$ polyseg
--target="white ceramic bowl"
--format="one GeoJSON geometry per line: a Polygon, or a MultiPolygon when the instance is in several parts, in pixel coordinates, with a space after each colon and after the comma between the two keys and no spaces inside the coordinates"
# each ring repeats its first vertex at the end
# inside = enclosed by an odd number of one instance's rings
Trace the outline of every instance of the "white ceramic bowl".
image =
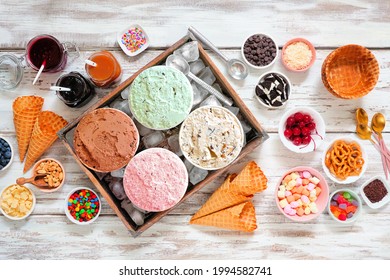
{"type": "Polygon", "coordinates": [[[58,164],[62,170],[63,176],[63,178],[59,186],[55,188],[41,188],[37,186],[34,186],[38,189],[43,192],[48,192],[46,193],[54,192],[60,189],[64,184],[66,176],[66,173],[63,165],[57,160],[53,158],[44,158],[35,163],[34,167],[33,168],[33,173],[31,174],[35,174],[37,170],[37,169],[42,162],[48,161],[52,161],[58,164]]]}
{"type": "Polygon", "coordinates": [[[297,153],[305,153],[312,152],[323,144],[326,134],[325,127],[325,123],[321,115],[315,110],[308,107],[297,107],[290,110],[284,113],[280,120],[279,125],[278,131],[279,137],[284,146],[290,150],[297,153]],[[303,145],[297,146],[284,135],[284,131],[286,127],[286,123],[288,118],[298,112],[305,114],[309,114],[312,118],[316,124],[317,131],[320,136],[313,134],[311,136],[315,142],[311,141],[306,147],[303,145]]]}
{"type": "Polygon", "coordinates": [[[148,36],[144,28],[137,24],[132,24],[117,34],[117,41],[119,45],[125,54],[129,56],[135,56],[139,54],[148,48],[150,41],[148,36]],[[145,43],[143,46],[136,51],[134,52],[132,52],[129,50],[127,48],[122,42],[122,35],[123,35],[128,32],[128,30],[132,29],[136,28],[137,28],[141,30],[145,37],[146,42],[145,43]]]}
{"type": "Polygon", "coordinates": [[[180,128],[179,135],[179,144],[183,154],[186,159],[193,165],[201,169],[206,170],[217,170],[223,168],[227,166],[236,160],[237,157],[239,156],[244,145],[245,138],[245,134],[241,123],[235,115],[229,110],[221,106],[204,106],[198,108],[190,113],[190,114],[184,121],[180,128]],[[242,137],[241,147],[238,152],[236,156],[229,161],[226,162],[222,165],[218,167],[207,167],[201,166],[195,162],[193,158],[191,158],[183,148],[182,137],[183,139],[183,129],[182,129],[191,118],[197,111],[204,110],[209,108],[213,108],[213,107],[217,108],[225,112],[233,118],[239,127],[242,137]]]}
{"type": "MultiPolygon", "coordinates": [[[[33,202],[32,200],[32,206],[30,210],[25,216],[21,217],[17,217],[11,216],[5,213],[5,212],[0,205],[0,210],[4,216],[11,220],[17,221],[25,219],[32,213],[35,207],[36,203],[36,198],[34,192],[28,187],[24,185],[21,185],[24,187],[29,190],[32,195],[33,202]]],[[[3,195],[4,191],[14,185],[10,185],[2,190],[0,196],[0,202],[3,195]]]]}
{"type": "Polygon", "coordinates": [[[258,80],[254,89],[254,95],[261,105],[265,106],[266,108],[275,109],[283,108],[291,97],[291,83],[287,76],[277,71],[270,71],[261,75],[258,80]],[[269,74],[276,74],[282,77],[287,83],[289,87],[288,97],[286,101],[280,106],[279,107],[273,106],[271,106],[267,104],[265,104],[261,98],[257,96],[256,92],[256,88],[259,83],[269,74]]]}
{"type": "Polygon", "coordinates": [[[12,164],[14,157],[14,150],[10,142],[11,141],[9,141],[3,137],[0,137],[0,139],[2,139],[7,142],[10,147],[11,151],[11,156],[10,160],[7,165],[3,167],[4,168],[0,170],[0,174],[3,170],[4,171],[12,164]]]}
{"type": "Polygon", "coordinates": [[[334,191],[329,197],[329,201],[327,207],[328,212],[329,214],[332,218],[334,220],[341,224],[350,224],[355,222],[361,214],[362,202],[358,194],[351,190],[349,189],[344,188],[334,191]],[[341,193],[343,192],[347,192],[351,194],[353,198],[357,200],[358,204],[357,210],[353,216],[353,217],[344,221],[339,220],[339,219],[334,216],[330,209],[330,205],[333,197],[336,193],[341,193]]]}
{"type": "Polygon", "coordinates": [[[274,38],[267,34],[261,33],[254,33],[256,34],[252,34],[245,39],[242,45],[241,50],[241,54],[243,58],[243,59],[246,63],[248,65],[253,68],[258,70],[262,70],[267,68],[273,65],[277,59],[279,52],[278,46],[274,38]],[[244,51],[244,46],[247,40],[254,35],[259,35],[264,36],[269,38],[274,42],[276,49],[276,54],[273,60],[268,64],[264,66],[257,66],[250,63],[245,56],[244,51]]]}
{"type": "Polygon", "coordinates": [[[365,172],[367,168],[367,161],[368,159],[367,154],[364,148],[364,147],[360,141],[354,138],[346,137],[342,137],[340,138],[334,139],[324,150],[321,160],[322,166],[324,171],[328,177],[329,178],[336,183],[341,184],[348,184],[356,182],[356,181],[362,177],[365,172]],[[362,152],[362,156],[364,160],[364,164],[361,173],[357,176],[350,176],[346,179],[345,180],[341,180],[337,178],[332,174],[331,173],[328,168],[325,164],[325,160],[327,152],[333,145],[337,140],[342,140],[348,143],[352,142],[356,142],[358,143],[360,147],[362,152]]]}
{"type": "Polygon", "coordinates": [[[66,197],[65,202],[65,213],[69,220],[74,223],[80,225],[88,225],[92,223],[97,219],[100,214],[101,210],[101,200],[97,193],[91,189],[86,187],[79,187],[74,189],[70,192],[68,194],[66,197]],[[95,194],[98,199],[99,203],[99,208],[97,215],[91,220],[86,222],[82,222],[75,220],[69,212],[68,207],[68,201],[71,195],[77,191],[79,191],[80,190],[87,190],[95,194]]]}
{"type": "Polygon", "coordinates": [[[367,205],[368,206],[373,209],[377,209],[382,207],[387,204],[390,200],[390,186],[388,182],[381,176],[378,175],[373,177],[368,180],[363,184],[362,185],[360,189],[360,194],[367,205]],[[380,180],[384,185],[384,186],[387,190],[387,194],[381,201],[374,203],[371,202],[368,198],[364,192],[364,188],[370,183],[376,179],[380,180]]]}

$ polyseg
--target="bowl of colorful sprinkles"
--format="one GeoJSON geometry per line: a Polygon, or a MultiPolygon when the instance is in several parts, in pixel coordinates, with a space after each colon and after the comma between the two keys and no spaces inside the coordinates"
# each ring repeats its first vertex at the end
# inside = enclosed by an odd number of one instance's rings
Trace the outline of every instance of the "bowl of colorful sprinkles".
{"type": "Polygon", "coordinates": [[[358,195],[354,191],[347,189],[340,189],[330,194],[330,199],[328,205],[328,210],[329,214],[334,220],[343,224],[347,224],[355,222],[361,213],[362,202],[358,195]]]}
{"type": "Polygon", "coordinates": [[[324,177],[316,170],[310,167],[304,166],[299,166],[287,171],[281,178],[275,190],[275,198],[278,209],[288,218],[296,222],[305,222],[313,219],[319,216],[325,209],[329,198],[329,187],[324,177]]]}
{"type": "Polygon", "coordinates": [[[95,221],[99,215],[101,211],[101,203],[99,198],[97,194],[92,190],[88,188],[84,187],[80,187],[72,190],[67,196],[66,200],[65,211],[66,215],[70,221],[76,224],[81,225],[86,225],[91,223],[95,221]]]}
{"type": "Polygon", "coordinates": [[[144,51],[149,45],[149,38],[146,32],[141,26],[137,24],[133,24],[125,29],[117,35],[117,41],[122,50],[129,56],[135,56],[144,51]]]}

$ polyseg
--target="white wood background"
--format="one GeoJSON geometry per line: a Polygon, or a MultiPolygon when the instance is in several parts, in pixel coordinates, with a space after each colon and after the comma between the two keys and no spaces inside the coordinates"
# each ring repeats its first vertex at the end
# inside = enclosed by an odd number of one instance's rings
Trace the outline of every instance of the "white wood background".
{"type": "MultiPolygon", "coordinates": [[[[33,214],[24,222],[13,222],[0,215],[0,259],[235,259],[390,259],[390,239],[389,235],[390,205],[375,212],[364,205],[362,216],[353,226],[338,226],[326,212],[316,220],[303,224],[291,222],[278,212],[273,197],[276,181],[287,169],[300,165],[312,166],[322,172],[320,159],[324,146],[315,152],[303,155],[291,153],[281,143],[277,134],[278,121],[285,110],[301,105],[312,106],[325,118],[328,142],[339,136],[354,135],[354,109],[364,107],[371,116],[377,111],[390,115],[390,2],[373,0],[308,1],[301,0],[293,1],[201,1],[180,0],[164,1],[118,1],[60,1],[38,0],[24,1],[2,0],[0,4],[0,53],[9,52],[21,55],[28,40],[39,33],[50,33],[63,41],[76,42],[82,50],[80,58],[69,63],[64,73],[74,70],[84,72],[83,61],[94,50],[111,49],[123,67],[125,79],[185,34],[188,26],[193,25],[221,48],[228,57],[240,57],[240,47],[247,35],[256,32],[268,33],[276,39],[280,48],[288,39],[299,36],[309,39],[318,48],[317,60],[308,73],[294,74],[284,69],[279,59],[272,68],[287,74],[293,84],[293,95],[286,108],[279,110],[268,110],[260,106],[253,97],[253,90],[258,78],[264,71],[252,71],[244,82],[230,80],[233,86],[270,135],[269,139],[245,159],[231,168],[232,172],[240,170],[252,158],[261,166],[269,180],[268,189],[254,197],[259,228],[252,234],[188,225],[189,219],[222,182],[220,178],[196,194],[140,236],[134,239],[106,203],[98,220],[90,226],[81,227],[68,222],[63,209],[64,197],[72,189],[78,186],[94,187],[59,141],[44,155],[60,159],[67,170],[66,185],[58,192],[47,194],[36,191],[37,205],[33,214]],[[373,92],[359,100],[347,101],[334,98],[322,85],[320,74],[321,63],[334,48],[349,43],[357,43],[371,48],[379,61],[381,71],[379,81],[373,92]],[[116,33],[131,23],[137,23],[144,27],[150,36],[152,44],[148,51],[134,58],[127,58],[115,43],[116,33]]],[[[15,91],[0,91],[0,136],[6,137],[17,147],[12,117],[12,102],[18,95],[37,94],[45,98],[44,109],[50,109],[62,115],[69,121],[86,109],[69,109],[48,89],[62,73],[43,74],[37,86],[30,85],[36,73],[26,68],[22,85],[15,91]]],[[[357,190],[364,181],[382,172],[380,156],[367,140],[364,144],[369,156],[369,167],[361,179],[348,187],[357,190]]],[[[0,175],[0,189],[13,183],[22,173],[22,166],[16,156],[12,166],[0,175]]],[[[218,58],[211,54],[212,58],[224,72],[224,67],[218,58]]],[[[384,138],[390,145],[389,125],[384,138]]],[[[107,91],[98,92],[102,97],[107,91]]],[[[331,191],[338,187],[331,184],[331,191]]]]}

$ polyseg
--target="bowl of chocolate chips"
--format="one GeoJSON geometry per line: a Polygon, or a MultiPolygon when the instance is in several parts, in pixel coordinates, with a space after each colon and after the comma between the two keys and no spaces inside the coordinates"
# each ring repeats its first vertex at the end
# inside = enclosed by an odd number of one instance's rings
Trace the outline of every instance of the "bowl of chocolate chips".
{"type": "Polygon", "coordinates": [[[244,42],[242,46],[241,51],[244,61],[250,66],[255,69],[264,69],[272,65],[275,61],[278,55],[278,47],[274,39],[267,35],[263,34],[255,34],[248,37],[244,42]]]}
{"type": "Polygon", "coordinates": [[[288,78],[284,74],[274,71],[264,73],[264,74],[260,76],[259,80],[255,88],[255,96],[258,101],[264,106],[271,109],[283,107],[289,99],[291,91],[291,84],[288,78]]]}

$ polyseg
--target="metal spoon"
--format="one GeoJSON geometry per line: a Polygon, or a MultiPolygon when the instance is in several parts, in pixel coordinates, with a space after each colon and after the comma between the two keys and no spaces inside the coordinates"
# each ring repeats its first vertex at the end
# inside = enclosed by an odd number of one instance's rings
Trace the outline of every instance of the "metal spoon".
{"type": "Polygon", "coordinates": [[[356,117],[357,124],[366,124],[367,126],[368,122],[368,115],[366,111],[362,108],[358,108],[356,111],[355,117],[356,117]]]}
{"type": "Polygon", "coordinates": [[[16,182],[17,184],[22,185],[26,183],[29,183],[34,185],[37,187],[42,188],[49,187],[49,185],[48,183],[44,181],[44,177],[49,174],[47,173],[43,173],[39,174],[35,174],[33,177],[29,178],[24,178],[22,177],[17,179],[16,182]]]}
{"type": "Polygon", "coordinates": [[[220,92],[215,89],[199,78],[192,73],[190,71],[190,67],[187,61],[182,57],[178,55],[173,55],[168,56],[166,60],[166,65],[170,67],[172,67],[180,71],[191,79],[198,84],[214,95],[217,98],[230,107],[233,103],[232,99],[229,98],[224,95],[220,92]]]}
{"type": "Polygon", "coordinates": [[[220,52],[220,50],[215,46],[204,36],[192,26],[191,25],[188,29],[193,35],[196,39],[197,39],[203,44],[207,46],[224,60],[227,65],[227,69],[230,76],[238,80],[242,80],[246,78],[248,74],[248,69],[244,62],[240,60],[236,59],[230,59],[220,52]]]}
{"type": "Polygon", "coordinates": [[[372,139],[372,131],[370,127],[366,124],[362,123],[358,123],[356,127],[356,132],[359,137],[364,140],[370,140],[373,145],[379,150],[378,148],[378,144],[372,139]]]}

